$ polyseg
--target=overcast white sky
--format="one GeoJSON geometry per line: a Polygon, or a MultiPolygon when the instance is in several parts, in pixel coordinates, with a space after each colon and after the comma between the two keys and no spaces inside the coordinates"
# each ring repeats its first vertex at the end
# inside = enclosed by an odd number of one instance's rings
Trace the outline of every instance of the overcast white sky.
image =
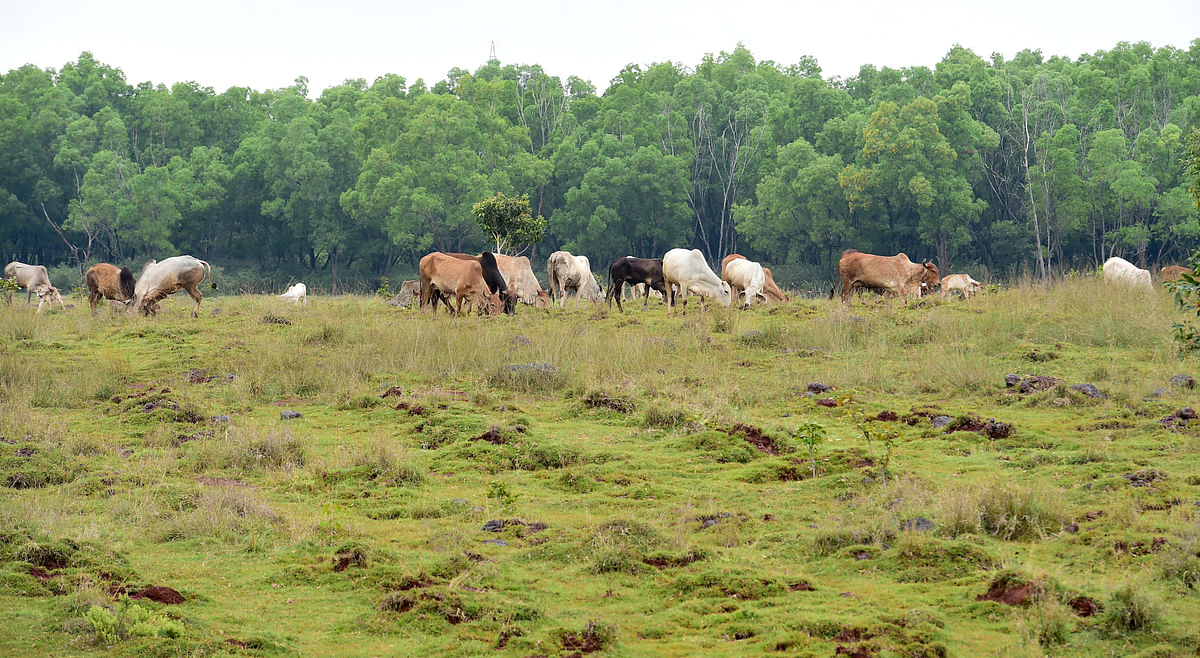
{"type": "Polygon", "coordinates": [[[309,77],[310,96],[352,77],[372,81],[386,72],[435,84],[454,66],[473,71],[486,62],[492,41],[502,64],[540,64],[550,75],[588,78],[601,93],[625,65],[670,61],[693,67],[705,54],[731,50],[741,41],[757,59],[788,65],[807,55],[817,58],[825,77],[855,75],[862,64],[893,67],[934,66],[954,44],[964,45],[986,59],[995,51],[1009,58],[1026,47],[1073,58],[1127,41],[1189,49],[1192,40],[1200,37],[1200,0],[1010,0],[982,3],[961,0],[813,2],[778,0],[631,0],[576,2],[561,0],[387,2],[367,0],[269,2],[220,0],[179,3],[168,0],[0,0],[0,73],[28,64],[56,69],[90,50],[100,62],[122,69],[130,83],[194,81],[220,92],[234,85],[263,90],[289,86],[298,75],[309,77]]]}

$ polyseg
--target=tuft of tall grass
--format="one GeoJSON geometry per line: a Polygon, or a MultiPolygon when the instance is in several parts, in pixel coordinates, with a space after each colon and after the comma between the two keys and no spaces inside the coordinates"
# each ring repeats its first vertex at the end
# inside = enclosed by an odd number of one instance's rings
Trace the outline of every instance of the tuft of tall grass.
{"type": "Polygon", "coordinates": [[[181,463],[193,472],[201,472],[211,469],[232,469],[245,473],[250,473],[268,470],[291,470],[302,466],[306,463],[308,450],[302,441],[292,436],[290,429],[283,427],[263,431],[249,428],[231,427],[219,438],[192,442],[184,444],[185,455],[181,463]]]}

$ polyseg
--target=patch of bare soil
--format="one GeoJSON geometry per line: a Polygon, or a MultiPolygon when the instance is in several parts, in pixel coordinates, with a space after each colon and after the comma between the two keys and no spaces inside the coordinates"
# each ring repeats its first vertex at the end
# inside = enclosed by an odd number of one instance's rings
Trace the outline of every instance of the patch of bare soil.
{"type": "Polygon", "coordinates": [[[704,555],[690,551],[680,556],[676,556],[666,557],[656,556],[644,558],[643,562],[660,570],[670,568],[686,566],[693,563],[704,559],[704,555]]]}
{"type": "Polygon", "coordinates": [[[399,386],[392,386],[379,396],[382,398],[395,397],[399,397],[403,395],[403,389],[399,386]]]}
{"type": "Polygon", "coordinates": [[[228,638],[224,640],[224,643],[242,649],[247,649],[249,645],[245,642],[238,640],[234,638],[228,638]]]}
{"type": "Polygon", "coordinates": [[[56,574],[51,574],[41,568],[32,565],[28,573],[35,578],[43,582],[48,581],[56,577],[56,574]]]}
{"type": "Polygon", "coordinates": [[[426,410],[424,406],[418,404],[401,401],[393,409],[407,411],[409,416],[425,416],[426,410]]]}
{"type": "Polygon", "coordinates": [[[1080,596],[1070,601],[1069,605],[1078,617],[1088,617],[1096,615],[1104,609],[1098,601],[1089,597],[1080,596]]]}
{"type": "Polygon", "coordinates": [[[469,439],[471,441],[485,441],[497,445],[501,445],[506,443],[507,439],[503,434],[499,426],[493,425],[493,426],[480,435],[469,439]]]}
{"type": "Polygon", "coordinates": [[[835,656],[846,656],[850,658],[870,658],[875,655],[874,651],[871,647],[867,646],[850,647],[839,645],[835,651],[835,656]]]}
{"type": "Polygon", "coordinates": [[[1016,583],[1004,580],[999,580],[991,584],[988,592],[977,596],[976,601],[994,601],[1010,605],[1027,605],[1037,591],[1034,582],[1016,583]]]}
{"type": "Polygon", "coordinates": [[[787,590],[791,592],[800,591],[816,591],[815,587],[807,581],[801,580],[788,585],[787,590]]]}
{"type": "Polygon", "coordinates": [[[872,420],[888,422],[898,421],[900,417],[895,411],[885,410],[876,415],[872,420]]]}
{"type": "Polygon", "coordinates": [[[343,551],[338,553],[332,558],[334,572],[341,572],[352,566],[358,567],[362,567],[366,566],[366,557],[361,551],[352,549],[343,551]]]}
{"type": "Polygon", "coordinates": [[[838,401],[834,398],[823,398],[816,400],[816,404],[820,406],[833,408],[838,406],[838,401]]]}
{"type": "Polygon", "coordinates": [[[761,452],[770,455],[779,455],[780,451],[771,438],[764,433],[761,429],[751,425],[741,423],[737,423],[732,427],[723,431],[730,436],[734,436],[739,434],[743,436],[745,440],[761,452]]]}
{"type": "Polygon", "coordinates": [[[193,368],[188,370],[184,375],[186,381],[191,384],[209,383],[214,380],[214,376],[208,374],[205,370],[193,368]]]}
{"type": "Polygon", "coordinates": [[[130,599],[146,599],[165,604],[179,604],[185,602],[185,598],[177,591],[172,588],[164,586],[148,586],[142,590],[129,595],[130,599]]]}
{"type": "Polygon", "coordinates": [[[1005,423],[999,422],[989,418],[986,421],[973,414],[968,414],[951,421],[946,427],[944,434],[956,431],[966,431],[978,433],[992,439],[1008,438],[1014,430],[1013,426],[1005,423]]]}
{"type": "Polygon", "coordinates": [[[1163,537],[1155,537],[1148,543],[1144,541],[1138,541],[1131,543],[1121,540],[1114,543],[1114,552],[1119,553],[1125,553],[1135,557],[1139,557],[1159,552],[1163,548],[1169,543],[1167,539],[1163,537]]]}

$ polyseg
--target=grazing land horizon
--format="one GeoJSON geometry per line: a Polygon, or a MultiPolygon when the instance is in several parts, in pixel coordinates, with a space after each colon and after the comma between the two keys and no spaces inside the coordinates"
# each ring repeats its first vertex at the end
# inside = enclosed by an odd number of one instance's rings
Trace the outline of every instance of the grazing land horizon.
{"type": "Polygon", "coordinates": [[[86,304],[37,314],[20,299],[0,309],[0,654],[5,655],[689,655],[1182,655],[1200,651],[1200,422],[1195,418],[1197,359],[1179,356],[1169,328],[1180,316],[1166,291],[1121,291],[1086,278],[990,290],[964,300],[806,299],[743,311],[711,305],[669,319],[661,303],[628,303],[624,313],[586,302],[486,319],[390,308],[377,296],[311,296],[303,307],[258,294],[206,297],[195,320],[187,296],[169,297],[156,317],[89,311],[86,304]]]}

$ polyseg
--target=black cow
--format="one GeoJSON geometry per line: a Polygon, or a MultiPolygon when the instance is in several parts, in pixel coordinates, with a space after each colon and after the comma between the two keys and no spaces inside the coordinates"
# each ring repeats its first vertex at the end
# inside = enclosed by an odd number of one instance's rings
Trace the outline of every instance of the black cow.
{"type": "Polygon", "coordinates": [[[651,289],[657,290],[666,296],[667,290],[663,273],[663,262],[662,258],[650,259],[627,256],[619,258],[612,263],[609,268],[610,286],[607,296],[608,305],[610,309],[615,296],[619,310],[623,312],[621,301],[625,284],[646,284],[644,299],[643,310],[648,306],[649,293],[651,289]]]}
{"type": "Polygon", "coordinates": [[[511,315],[515,313],[516,294],[508,290],[506,282],[500,272],[494,254],[490,252],[484,252],[478,255],[474,255],[462,253],[447,253],[447,255],[463,260],[474,260],[482,265],[483,275],[491,293],[499,293],[502,301],[504,312],[511,315]]]}

